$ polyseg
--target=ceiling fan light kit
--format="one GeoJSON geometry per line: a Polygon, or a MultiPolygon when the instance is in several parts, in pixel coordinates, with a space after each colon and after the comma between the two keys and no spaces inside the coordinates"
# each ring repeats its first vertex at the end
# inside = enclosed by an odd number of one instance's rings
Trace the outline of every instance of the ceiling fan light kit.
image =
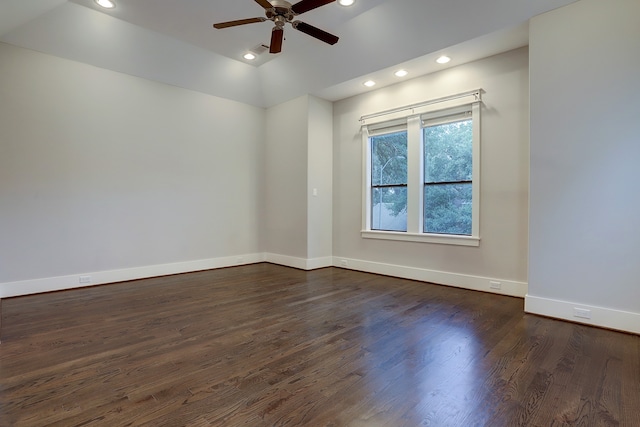
{"type": "Polygon", "coordinates": [[[258,17],[217,23],[213,25],[214,28],[219,29],[248,24],[262,22],[269,20],[274,23],[269,50],[270,53],[279,53],[282,49],[282,44],[284,37],[284,28],[287,23],[291,24],[293,28],[324,42],[328,44],[333,45],[338,42],[339,37],[304,22],[295,19],[295,17],[306,12],[333,2],[337,0],[302,0],[292,5],[292,4],[284,0],[254,0],[265,9],[265,17],[258,17]]]}

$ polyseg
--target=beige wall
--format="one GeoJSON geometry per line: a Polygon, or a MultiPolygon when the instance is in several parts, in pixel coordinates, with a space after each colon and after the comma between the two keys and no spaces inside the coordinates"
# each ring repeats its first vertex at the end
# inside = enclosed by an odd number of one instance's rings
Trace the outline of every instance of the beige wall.
{"type": "Polygon", "coordinates": [[[640,198],[637,186],[637,175],[640,146],[638,132],[640,81],[640,3],[636,0],[583,0],[535,18],[530,23],[531,68],[531,135],[530,286],[526,309],[537,313],[640,333],[640,270],[638,242],[640,238],[640,198]],[[591,310],[591,319],[581,319],[574,316],[575,307],[591,310]]]}
{"type": "Polygon", "coordinates": [[[304,96],[270,108],[266,112],[265,173],[264,181],[265,189],[265,211],[264,224],[265,229],[264,252],[299,258],[306,258],[307,250],[307,172],[308,104],[307,97],[304,96]]]}
{"type": "MultiPolygon", "coordinates": [[[[258,197],[262,187],[264,110],[246,105],[38,53],[0,43],[0,257],[0,283],[133,268],[258,253],[259,225],[262,215],[258,197]]],[[[14,294],[20,290],[0,289],[5,294],[14,294]]]]}
{"type": "Polygon", "coordinates": [[[516,294],[525,295],[527,276],[527,240],[529,120],[528,101],[528,51],[523,48],[374,91],[334,103],[334,257],[347,259],[348,265],[393,274],[403,269],[416,270],[413,277],[469,287],[464,283],[467,279],[475,283],[470,287],[489,290],[489,279],[515,282],[516,294]],[[363,115],[462,92],[478,88],[484,89],[481,124],[481,175],[480,246],[476,248],[449,245],[364,239],[360,236],[362,211],[362,146],[359,117],[363,115]]]}
{"type": "Polygon", "coordinates": [[[306,269],[330,265],[332,258],[332,103],[307,95],[268,109],[266,113],[265,197],[265,237],[263,248],[267,254],[267,260],[306,269]]]}
{"type": "Polygon", "coordinates": [[[307,190],[308,204],[308,247],[307,258],[313,259],[332,257],[332,236],[333,168],[333,139],[332,134],[333,124],[333,103],[314,97],[309,95],[308,100],[309,111],[308,150],[308,186],[307,190]]]}

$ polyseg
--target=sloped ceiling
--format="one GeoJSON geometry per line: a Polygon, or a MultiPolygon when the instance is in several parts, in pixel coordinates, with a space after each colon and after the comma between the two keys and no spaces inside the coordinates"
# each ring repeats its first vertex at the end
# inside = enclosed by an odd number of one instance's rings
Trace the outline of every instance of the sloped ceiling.
{"type": "Polygon", "coordinates": [[[339,43],[331,47],[287,26],[282,54],[263,53],[252,64],[241,58],[244,53],[259,44],[268,44],[272,23],[266,22],[218,30],[212,28],[212,23],[263,15],[263,9],[252,0],[115,0],[118,6],[110,11],[101,9],[91,0],[0,0],[0,41],[85,63],[262,107],[268,107],[308,93],[334,101],[366,91],[361,82],[372,77],[382,85],[397,83],[391,72],[402,65],[414,77],[442,69],[433,62],[440,53],[448,53],[453,59],[449,67],[525,45],[528,39],[527,22],[531,17],[570,3],[576,0],[359,0],[348,9],[332,3],[304,14],[297,18],[340,36],[339,43]]]}

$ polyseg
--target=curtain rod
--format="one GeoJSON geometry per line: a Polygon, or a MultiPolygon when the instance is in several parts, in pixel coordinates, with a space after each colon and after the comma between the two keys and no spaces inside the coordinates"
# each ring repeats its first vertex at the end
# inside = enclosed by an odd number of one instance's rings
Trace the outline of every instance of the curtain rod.
{"type": "Polygon", "coordinates": [[[475,101],[481,101],[481,95],[482,89],[476,89],[474,90],[460,93],[419,103],[379,112],[361,116],[359,120],[361,122],[365,121],[365,120],[378,117],[403,111],[422,107],[452,100],[462,98],[469,96],[475,96],[475,101]]]}

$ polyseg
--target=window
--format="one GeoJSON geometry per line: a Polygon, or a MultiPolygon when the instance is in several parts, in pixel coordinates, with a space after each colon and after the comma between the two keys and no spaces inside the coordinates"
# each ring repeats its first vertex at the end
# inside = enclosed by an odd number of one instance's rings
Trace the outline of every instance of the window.
{"type": "Polygon", "coordinates": [[[405,108],[412,112],[400,118],[397,109],[393,119],[373,121],[363,126],[363,152],[365,160],[363,210],[363,237],[394,240],[401,240],[479,246],[479,165],[480,140],[479,91],[472,101],[440,109],[424,108],[417,112],[415,107],[405,108]]]}
{"type": "Polygon", "coordinates": [[[407,135],[406,131],[401,131],[371,137],[371,218],[371,228],[375,230],[400,231],[407,231],[407,135]]]}
{"type": "Polygon", "coordinates": [[[423,130],[424,174],[424,209],[423,230],[427,233],[434,233],[472,236],[472,196],[473,134],[472,119],[467,119],[455,119],[443,123],[427,124],[423,130]]]}

